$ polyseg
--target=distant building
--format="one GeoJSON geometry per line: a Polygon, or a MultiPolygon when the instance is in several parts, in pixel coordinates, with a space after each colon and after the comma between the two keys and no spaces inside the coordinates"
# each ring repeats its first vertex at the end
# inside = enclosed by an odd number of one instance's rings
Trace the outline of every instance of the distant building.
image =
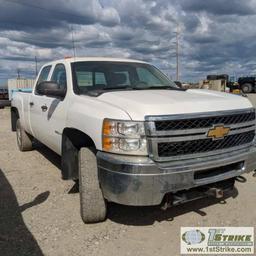
{"type": "Polygon", "coordinates": [[[9,100],[11,100],[12,96],[12,90],[19,89],[31,89],[33,87],[35,80],[33,79],[27,79],[23,78],[17,79],[17,78],[15,79],[8,79],[8,88],[9,100]]]}

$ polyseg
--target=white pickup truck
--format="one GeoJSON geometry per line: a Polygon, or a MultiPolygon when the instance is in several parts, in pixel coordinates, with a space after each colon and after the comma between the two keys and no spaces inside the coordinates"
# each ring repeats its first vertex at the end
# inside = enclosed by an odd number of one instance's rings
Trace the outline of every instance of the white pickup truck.
{"type": "Polygon", "coordinates": [[[107,202],[115,202],[120,204],[137,206],[160,205],[165,208],[204,196],[211,195],[222,198],[224,191],[233,189],[236,178],[244,173],[252,171],[256,168],[255,111],[248,99],[240,96],[205,90],[184,90],[179,88],[155,67],[142,61],[122,59],[90,57],[86,58],[71,58],[55,61],[44,65],[41,70],[31,93],[16,92],[12,101],[11,113],[12,130],[16,131],[18,147],[21,151],[32,150],[34,138],[62,156],[62,179],[79,180],[79,186],[81,206],[81,215],[84,222],[95,222],[105,220],[107,211],[107,202]]]}

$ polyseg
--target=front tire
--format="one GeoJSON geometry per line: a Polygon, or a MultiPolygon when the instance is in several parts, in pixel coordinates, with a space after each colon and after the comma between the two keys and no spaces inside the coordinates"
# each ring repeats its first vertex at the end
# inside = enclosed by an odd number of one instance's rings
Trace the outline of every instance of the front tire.
{"type": "Polygon", "coordinates": [[[16,123],[16,130],[17,144],[20,151],[29,151],[33,149],[32,144],[32,140],[31,136],[27,134],[23,127],[21,125],[20,119],[18,119],[16,123]]]}
{"type": "Polygon", "coordinates": [[[78,158],[79,164],[79,181],[80,203],[80,207],[82,220],[86,223],[92,223],[104,221],[106,217],[107,211],[106,203],[104,198],[99,184],[98,175],[97,159],[93,149],[89,148],[84,148],[84,147],[80,149],[78,158]]]}

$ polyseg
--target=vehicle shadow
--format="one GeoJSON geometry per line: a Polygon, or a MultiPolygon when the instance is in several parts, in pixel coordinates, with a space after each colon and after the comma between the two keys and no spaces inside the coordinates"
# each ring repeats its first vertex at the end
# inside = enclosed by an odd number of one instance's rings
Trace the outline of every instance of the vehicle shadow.
{"type": "Polygon", "coordinates": [[[40,153],[42,155],[49,161],[57,168],[60,170],[61,170],[61,157],[55,152],[50,149],[44,145],[37,141],[34,144],[34,149],[40,153]]]}
{"type": "Polygon", "coordinates": [[[113,203],[109,204],[109,212],[108,217],[110,220],[120,224],[136,226],[143,226],[152,225],[155,221],[159,222],[166,221],[173,221],[177,217],[181,215],[185,214],[189,212],[194,212],[198,213],[202,217],[207,215],[207,213],[201,209],[203,209],[212,205],[217,204],[226,204],[226,199],[231,198],[236,198],[238,195],[238,191],[235,187],[230,193],[226,193],[222,199],[217,199],[212,197],[204,198],[193,201],[167,209],[166,211],[161,210],[160,206],[136,207],[119,205],[113,203]]]}
{"type": "MultiPolygon", "coordinates": [[[[36,150],[42,155],[49,161],[61,172],[61,158],[58,154],[47,147],[39,142],[36,142],[34,146],[35,150],[36,150]]],[[[74,182],[73,186],[69,189],[68,194],[72,194],[79,193],[79,188],[78,181],[74,181],[74,182]]]]}
{"type": "Polygon", "coordinates": [[[0,255],[9,256],[32,256],[34,255],[39,256],[43,254],[37,242],[31,233],[26,226],[23,220],[21,213],[27,209],[34,206],[42,203],[46,201],[50,193],[49,191],[40,194],[32,201],[23,205],[19,206],[15,193],[13,190],[11,185],[5,176],[2,170],[0,168],[0,255]]]}

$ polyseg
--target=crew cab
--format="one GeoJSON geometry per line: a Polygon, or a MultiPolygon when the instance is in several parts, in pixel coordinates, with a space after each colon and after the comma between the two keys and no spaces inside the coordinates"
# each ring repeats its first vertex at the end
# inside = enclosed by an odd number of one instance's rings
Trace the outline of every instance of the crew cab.
{"type": "Polygon", "coordinates": [[[22,151],[32,150],[34,138],[62,156],[62,178],[79,181],[79,187],[82,219],[85,223],[102,221],[106,218],[108,201],[126,205],[138,206],[161,205],[165,208],[204,196],[222,197],[225,191],[233,189],[236,177],[256,169],[255,118],[255,111],[248,99],[244,97],[220,92],[196,89],[185,90],[175,85],[171,80],[155,67],[143,61],[124,59],[88,57],[84,58],[72,58],[54,61],[46,64],[41,68],[32,92],[16,92],[13,97],[11,111],[12,130],[16,131],[18,148],[22,151]]]}

